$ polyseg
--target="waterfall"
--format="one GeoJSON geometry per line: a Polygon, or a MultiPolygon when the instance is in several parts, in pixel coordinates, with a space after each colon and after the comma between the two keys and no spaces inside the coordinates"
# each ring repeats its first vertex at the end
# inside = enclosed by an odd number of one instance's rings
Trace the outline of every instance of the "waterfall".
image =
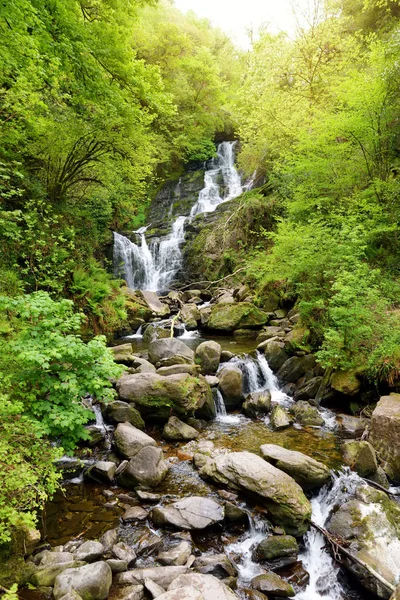
{"type": "MultiPolygon", "coordinates": [[[[217,206],[240,195],[243,190],[240,177],[234,165],[234,147],[237,142],[222,142],[217,149],[217,157],[212,160],[212,168],[206,171],[204,177],[204,188],[200,191],[198,199],[191,210],[190,217],[178,216],[172,225],[171,231],[167,236],[156,239],[148,243],[145,235],[149,226],[140,228],[135,233],[138,237],[137,244],[121,234],[114,232],[114,244],[113,255],[114,275],[124,278],[129,288],[154,291],[164,291],[168,289],[182,265],[182,256],[181,247],[184,240],[186,221],[201,213],[214,211],[217,206]]],[[[181,196],[181,178],[175,188],[175,196],[181,196]]],[[[172,215],[172,203],[169,214],[172,215]]]]}
{"type": "MultiPolygon", "coordinates": [[[[305,551],[299,557],[310,576],[310,580],[305,590],[296,595],[297,600],[346,600],[347,594],[342,587],[337,578],[338,569],[333,559],[326,549],[326,542],[323,535],[313,527],[305,536],[305,551]]],[[[341,473],[333,476],[333,485],[327,485],[322,488],[317,496],[312,499],[312,520],[321,527],[325,526],[334,508],[344,503],[363,481],[357,474],[345,468],[341,473]]]]}
{"type": "Polygon", "coordinates": [[[226,553],[236,564],[239,576],[239,581],[241,585],[248,585],[254,577],[265,572],[264,568],[253,560],[253,552],[256,546],[264,539],[268,536],[268,527],[265,521],[258,518],[255,520],[249,512],[249,522],[250,526],[249,531],[244,534],[238,541],[226,547],[226,553]]]}

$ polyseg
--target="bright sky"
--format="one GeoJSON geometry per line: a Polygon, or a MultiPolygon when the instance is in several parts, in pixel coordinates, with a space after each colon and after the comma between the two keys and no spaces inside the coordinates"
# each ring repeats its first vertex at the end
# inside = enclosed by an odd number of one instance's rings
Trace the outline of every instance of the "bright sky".
{"type": "MultiPolygon", "coordinates": [[[[235,42],[243,46],[248,46],[246,28],[252,28],[255,32],[261,25],[268,25],[268,30],[275,33],[282,30],[293,34],[295,27],[295,21],[292,12],[292,0],[175,0],[175,5],[184,12],[192,9],[199,17],[206,17],[211,20],[213,24],[221,28],[233,38],[235,42]]],[[[308,5],[309,0],[297,0],[296,4],[303,9],[308,5]]]]}

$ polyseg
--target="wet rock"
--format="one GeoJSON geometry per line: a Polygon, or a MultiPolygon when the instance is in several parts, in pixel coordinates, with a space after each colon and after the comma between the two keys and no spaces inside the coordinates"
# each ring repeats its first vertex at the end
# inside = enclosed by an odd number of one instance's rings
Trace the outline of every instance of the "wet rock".
{"type": "Polygon", "coordinates": [[[76,559],[81,561],[90,562],[94,562],[98,560],[103,555],[104,551],[104,546],[100,542],[92,541],[87,541],[80,546],[77,550],[75,554],[76,559]]]}
{"type": "Polygon", "coordinates": [[[119,589],[116,594],[115,599],[113,595],[114,600],[145,600],[144,586],[141,584],[136,584],[132,585],[129,585],[119,589]]]}
{"type": "Polygon", "coordinates": [[[295,596],[295,592],[292,586],[284,581],[280,576],[272,572],[268,572],[268,573],[260,575],[252,579],[251,584],[253,588],[264,593],[279,597],[291,597],[295,596]]]}
{"type": "MultiPolygon", "coordinates": [[[[163,326],[159,326],[152,324],[150,324],[145,327],[143,335],[143,343],[149,344],[156,341],[156,340],[170,338],[170,329],[163,326]]],[[[155,368],[152,364],[154,373],[155,368]]]]}
{"type": "Polygon", "coordinates": [[[160,586],[151,580],[150,579],[146,579],[144,583],[146,590],[150,593],[152,598],[156,598],[165,593],[165,589],[160,586]]]}
{"type": "Polygon", "coordinates": [[[298,400],[291,408],[295,421],[300,424],[304,426],[308,426],[317,427],[323,426],[325,422],[323,418],[318,410],[315,406],[311,406],[307,401],[303,400],[298,400]]]}
{"type": "Polygon", "coordinates": [[[351,441],[349,442],[345,442],[343,446],[343,458],[345,463],[350,466],[351,469],[356,471],[361,477],[368,477],[377,472],[378,465],[375,450],[368,441],[351,441]]]}
{"type": "Polygon", "coordinates": [[[165,589],[177,578],[187,572],[187,566],[164,566],[162,567],[153,567],[136,569],[116,575],[115,582],[118,585],[130,585],[140,583],[144,584],[144,583],[148,578],[165,589]]]}
{"type": "Polygon", "coordinates": [[[278,445],[270,444],[265,444],[260,447],[260,452],[263,458],[276,467],[289,475],[304,489],[308,491],[323,486],[330,479],[330,471],[326,466],[312,458],[300,452],[289,450],[278,445]]]}
{"type": "Polygon", "coordinates": [[[243,374],[239,368],[232,366],[226,366],[219,372],[219,388],[222,394],[227,410],[231,410],[235,408],[244,400],[243,389],[243,374]]]}
{"type": "Polygon", "coordinates": [[[156,534],[152,532],[149,528],[144,526],[140,527],[136,526],[134,530],[131,533],[129,537],[130,544],[134,547],[137,556],[143,557],[147,557],[160,549],[162,545],[162,539],[156,534]]]}
{"type": "MultiPolygon", "coordinates": [[[[276,523],[283,526],[288,534],[301,535],[308,529],[311,513],[311,507],[300,486],[287,474],[268,463],[260,457],[250,452],[232,452],[226,454],[209,457],[202,455],[204,463],[200,469],[201,476],[208,478],[219,484],[225,485],[236,490],[247,491],[257,495],[259,499],[267,509],[272,520],[276,523]]],[[[198,465],[195,454],[195,464],[198,465]]]]}
{"type": "Polygon", "coordinates": [[[110,567],[113,573],[119,573],[127,571],[128,567],[128,562],[124,560],[116,559],[109,559],[105,561],[110,567]]]}
{"type": "Polygon", "coordinates": [[[232,503],[228,501],[224,503],[225,513],[225,519],[233,523],[244,523],[248,524],[249,520],[249,516],[247,512],[243,509],[232,503]]]}
{"type": "Polygon", "coordinates": [[[281,368],[283,364],[287,361],[288,356],[284,348],[285,348],[284,343],[273,339],[268,341],[264,344],[262,348],[258,347],[260,351],[264,352],[266,359],[271,369],[275,372],[281,368]]]}
{"type": "Polygon", "coordinates": [[[400,394],[392,394],[381,398],[372,414],[369,440],[379,455],[383,463],[382,465],[388,476],[396,481],[400,482],[400,394]]]}
{"type": "Polygon", "coordinates": [[[149,346],[148,353],[149,351],[149,360],[152,364],[160,366],[168,366],[174,364],[190,364],[194,362],[194,351],[182,341],[175,338],[169,338],[154,341],[149,346]]]}
{"type": "Polygon", "coordinates": [[[72,561],[57,563],[53,563],[46,565],[41,566],[36,569],[31,578],[31,582],[38,587],[42,587],[53,586],[55,581],[59,574],[68,569],[81,566],[85,563],[75,560],[70,560],[72,561]]]}
{"type": "Polygon", "coordinates": [[[361,435],[364,431],[366,426],[366,421],[358,417],[352,416],[342,413],[338,415],[338,419],[342,430],[349,434],[352,434],[352,436],[357,436],[361,435]]]}
{"type": "Polygon", "coordinates": [[[105,600],[108,596],[112,581],[112,572],[110,566],[106,563],[102,561],[76,568],[68,569],[56,577],[53,593],[55,600],[59,600],[63,596],[73,590],[79,594],[83,600],[105,600]]]}
{"type": "MultiPolygon", "coordinates": [[[[328,521],[327,528],[329,532],[346,540],[349,544],[348,550],[382,576],[384,580],[393,585],[397,584],[400,571],[400,505],[388,498],[386,494],[366,485],[361,485],[357,490],[353,498],[341,505],[328,521]]],[[[346,563],[347,568],[358,578],[361,584],[381,598],[388,598],[390,594],[385,586],[370,574],[360,565],[351,561],[346,563]]]]}
{"type": "Polygon", "coordinates": [[[330,384],[333,389],[338,392],[348,396],[354,396],[360,391],[361,383],[357,377],[354,371],[348,370],[350,371],[336,371],[332,376],[330,384]]]}
{"type": "Polygon", "coordinates": [[[131,458],[138,454],[139,451],[145,447],[152,446],[156,446],[155,440],[129,423],[119,423],[114,433],[114,441],[120,454],[127,458],[131,458]]]}
{"type": "Polygon", "coordinates": [[[117,480],[119,485],[128,489],[134,489],[138,486],[142,486],[150,488],[154,487],[160,483],[166,476],[168,472],[168,466],[164,459],[163,453],[160,447],[146,446],[139,451],[129,462],[125,469],[119,474],[117,480]]]}
{"type": "Polygon", "coordinates": [[[100,444],[104,441],[105,435],[103,428],[100,428],[95,425],[89,425],[85,427],[90,439],[85,440],[85,445],[89,447],[89,448],[93,448],[100,444]]]}
{"type": "Polygon", "coordinates": [[[122,423],[127,422],[139,429],[144,430],[145,424],[138,410],[137,410],[130,404],[126,402],[122,401],[114,401],[107,405],[105,413],[106,419],[111,423],[122,423]]]}
{"type": "Polygon", "coordinates": [[[226,350],[223,350],[222,349],[220,362],[222,363],[230,361],[235,355],[231,352],[226,350]]]}
{"type": "Polygon", "coordinates": [[[203,555],[197,558],[196,559],[193,564],[193,569],[199,573],[212,575],[218,579],[223,580],[229,577],[237,577],[237,570],[235,566],[225,554],[215,554],[217,555],[207,556],[203,555]]]}
{"type": "Polygon", "coordinates": [[[198,323],[201,319],[201,315],[195,303],[188,304],[183,304],[180,311],[182,315],[180,315],[182,320],[185,324],[187,329],[190,330],[196,329],[198,323]]]}
{"type": "Polygon", "coordinates": [[[279,370],[277,374],[278,379],[284,384],[289,383],[294,383],[308,371],[308,370],[313,369],[316,363],[315,358],[310,354],[302,357],[293,356],[286,361],[279,370]]]}
{"type": "Polygon", "coordinates": [[[50,551],[46,550],[38,554],[39,558],[40,566],[47,566],[51,565],[64,563],[73,561],[75,557],[71,552],[61,551],[50,551]]]}
{"type": "Polygon", "coordinates": [[[285,409],[283,409],[280,405],[276,405],[272,410],[270,416],[270,420],[272,428],[277,431],[283,429],[287,427],[291,424],[291,420],[288,414],[285,409]]]}
{"type": "Polygon", "coordinates": [[[157,374],[165,376],[180,374],[185,373],[189,374],[193,376],[198,376],[200,373],[200,366],[193,364],[177,364],[175,365],[161,367],[157,370],[157,374]]]}
{"type": "Polygon", "coordinates": [[[89,470],[87,474],[90,478],[96,481],[104,483],[111,483],[114,479],[116,468],[115,463],[108,461],[97,461],[89,470]]]}
{"type": "Polygon", "coordinates": [[[146,510],[139,506],[134,506],[136,507],[130,507],[126,509],[125,513],[121,517],[124,522],[130,522],[141,521],[146,519],[148,515],[148,513],[146,510]]]}
{"type": "Polygon", "coordinates": [[[201,367],[202,372],[206,375],[212,375],[216,373],[220,363],[221,354],[222,350],[221,346],[217,342],[209,340],[201,343],[196,349],[195,354],[196,361],[198,361],[201,367]]]}
{"type": "Polygon", "coordinates": [[[136,554],[134,550],[129,546],[123,542],[119,542],[112,547],[112,552],[115,557],[120,560],[126,561],[130,568],[136,561],[136,554]]]}
{"type": "Polygon", "coordinates": [[[171,409],[179,415],[189,416],[199,409],[206,403],[213,400],[211,389],[203,377],[194,377],[188,374],[181,374],[166,376],[155,374],[137,374],[123,377],[117,383],[117,389],[120,397],[126,400],[133,401],[142,414],[151,418],[167,420],[170,415],[171,409]]]}
{"type": "Polygon", "coordinates": [[[164,427],[162,435],[165,439],[174,441],[179,440],[189,441],[195,439],[199,436],[199,432],[195,429],[187,424],[181,421],[176,417],[170,417],[167,423],[164,427]]]}
{"type": "MultiPolygon", "coordinates": [[[[154,365],[152,364],[147,360],[141,357],[139,357],[135,355],[134,360],[132,364],[131,369],[134,369],[135,374],[136,373],[154,373],[156,370],[154,365]]],[[[156,331],[160,328],[154,328],[156,331]]],[[[163,336],[159,336],[157,337],[161,337],[163,336]]],[[[151,341],[153,340],[149,340],[149,342],[151,341]]]]}
{"type": "Polygon", "coordinates": [[[255,418],[260,415],[265,415],[270,411],[271,407],[271,393],[267,390],[265,391],[257,392],[253,392],[248,395],[242,407],[243,412],[247,416],[251,418],[255,418]]]}
{"type": "Polygon", "coordinates": [[[166,316],[170,314],[170,310],[167,305],[162,303],[159,298],[155,292],[147,291],[136,291],[136,293],[145,303],[154,315],[159,317],[166,316]]]}
{"type": "Polygon", "coordinates": [[[219,378],[215,376],[210,375],[206,375],[205,378],[210,387],[217,387],[219,383],[219,378]]]}
{"type": "Polygon", "coordinates": [[[205,497],[191,496],[178,501],[168,506],[162,507],[156,507],[152,510],[151,517],[153,522],[158,526],[168,525],[187,530],[198,529],[203,529],[222,521],[224,518],[224,511],[222,507],[212,499],[205,497]]]}
{"type": "Polygon", "coordinates": [[[199,573],[189,573],[191,574],[181,575],[172,582],[168,588],[168,595],[173,591],[179,591],[178,595],[160,596],[158,600],[237,600],[238,598],[235,593],[231,590],[222,582],[213,576],[199,573]],[[202,594],[196,597],[191,591],[191,596],[183,595],[182,590],[185,590],[185,595],[190,588],[202,594]]]}
{"type": "Polygon", "coordinates": [[[385,489],[389,489],[390,485],[387,477],[386,474],[382,468],[382,467],[378,466],[378,468],[376,472],[369,475],[368,478],[369,480],[374,482],[380,485],[385,489]]]}
{"type": "Polygon", "coordinates": [[[135,491],[138,497],[141,501],[146,502],[152,503],[155,502],[159,502],[161,498],[160,494],[148,492],[140,489],[136,489],[135,491]]]}
{"type": "Polygon", "coordinates": [[[298,389],[296,391],[294,397],[295,400],[308,400],[315,399],[317,395],[323,381],[323,377],[319,376],[311,379],[298,389]]]}
{"type": "Polygon", "coordinates": [[[115,362],[129,366],[131,365],[134,359],[132,347],[132,343],[127,343],[116,346],[110,348],[111,352],[113,353],[113,357],[115,362]]]}
{"type": "Polygon", "coordinates": [[[117,542],[118,537],[118,533],[117,529],[113,529],[106,531],[100,538],[99,542],[103,545],[104,549],[104,551],[107,555],[111,551],[113,547],[117,542]]]}
{"type": "Polygon", "coordinates": [[[267,323],[269,319],[269,315],[251,303],[247,302],[241,302],[237,303],[219,303],[212,306],[210,316],[207,324],[207,328],[219,331],[234,331],[235,329],[250,328],[257,328],[267,323]]]}
{"type": "Polygon", "coordinates": [[[271,536],[260,542],[256,549],[255,554],[258,561],[268,561],[284,557],[297,557],[299,550],[298,543],[294,537],[285,535],[280,536],[271,536]]]}
{"type": "Polygon", "coordinates": [[[161,552],[157,555],[157,559],[161,564],[166,566],[171,565],[180,566],[185,565],[192,551],[192,544],[187,541],[183,541],[178,544],[165,551],[161,552]]]}

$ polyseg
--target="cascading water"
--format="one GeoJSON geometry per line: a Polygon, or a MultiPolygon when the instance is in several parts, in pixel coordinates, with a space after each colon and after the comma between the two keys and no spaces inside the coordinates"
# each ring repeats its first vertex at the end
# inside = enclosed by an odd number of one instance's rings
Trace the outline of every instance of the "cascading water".
{"type": "MultiPolygon", "coordinates": [[[[155,291],[163,291],[168,289],[182,265],[182,255],[181,248],[185,235],[185,227],[187,220],[201,213],[214,211],[218,205],[239,196],[243,190],[240,176],[234,165],[234,147],[237,142],[222,142],[218,146],[216,159],[212,159],[212,168],[204,172],[204,188],[200,191],[198,199],[192,208],[190,217],[178,216],[172,225],[171,233],[164,237],[156,239],[148,243],[145,235],[148,227],[143,227],[135,232],[138,237],[138,243],[133,242],[126,237],[114,232],[114,248],[113,252],[114,274],[125,279],[128,286],[132,289],[155,291]]],[[[180,180],[175,191],[176,196],[180,196],[180,180]]]]}
{"type": "MultiPolygon", "coordinates": [[[[305,537],[305,552],[299,557],[310,576],[310,580],[305,590],[296,595],[297,600],[346,600],[347,594],[337,578],[338,569],[334,561],[326,549],[326,543],[324,537],[319,531],[312,527],[305,537]]],[[[365,483],[357,474],[346,469],[339,474],[333,476],[333,484],[324,486],[316,497],[312,498],[312,521],[317,525],[324,528],[335,506],[343,504],[349,496],[353,494],[358,486],[365,483]]]]}
{"type": "Polygon", "coordinates": [[[254,577],[265,572],[264,568],[253,560],[253,552],[255,548],[261,541],[267,537],[268,533],[268,527],[265,521],[261,519],[254,519],[249,513],[249,530],[236,542],[227,546],[226,553],[236,564],[239,576],[239,581],[241,585],[248,585],[254,577]]]}

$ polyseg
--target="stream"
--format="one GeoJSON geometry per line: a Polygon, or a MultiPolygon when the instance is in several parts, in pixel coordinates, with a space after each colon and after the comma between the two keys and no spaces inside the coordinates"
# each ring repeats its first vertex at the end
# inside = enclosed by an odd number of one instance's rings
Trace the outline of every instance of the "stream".
{"type": "MultiPolygon", "coordinates": [[[[342,504],[360,482],[357,475],[343,469],[340,447],[342,440],[335,413],[325,408],[320,409],[325,422],[322,427],[291,426],[279,431],[273,431],[268,417],[251,419],[237,412],[227,412],[221,392],[214,388],[216,419],[205,424],[201,431],[201,440],[212,441],[215,447],[227,450],[259,453],[260,445],[269,443],[305,453],[326,465],[336,473],[332,482],[311,495],[313,521],[323,527],[335,506],[342,504]]],[[[182,249],[187,222],[202,213],[214,211],[218,205],[239,196],[245,188],[235,167],[235,142],[219,143],[216,157],[208,163],[204,178],[204,187],[188,215],[179,215],[173,222],[169,233],[163,237],[147,239],[148,226],[131,233],[132,239],[114,232],[114,273],[124,277],[129,287],[138,290],[167,291],[182,266],[182,249]]],[[[49,542],[57,547],[79,536],[89,539],[98,537],[107,530],[119,525],[125,491],[115,487],[108,489],[83,479],[81,474],[74,474],[48,506],[43,521],[43,532],[49,542]]],[[[336,565],[326,548],[325,540],[316,530],[312,529],[304,536],[297,564],[279,569],[280,574],[295,586],[297,600],[364,600],[371,597],[336,565]]],[[[221,551],[232,560],[238,571],[238,596],[247,598],[243,591],[254,577],[265,570],[253,557],[253,550],[265,538],[270,526],[262,509],[239,495],[240,506],[248,512],[249,527],[230,527],[224,532],[214,530],[209,534],[193,536],[195,546],[205,555],[221,551]]],[[[190,452],[193,442],[172,443],[162,440],[159,427],[152,426],[145,429],[161,446],[170,468],[168,475],[154,491],[170,501],[189,495],[208,496],[218,499],[218,488],[202,479],[192,464],[190,452]]],[[[235,355],[228,361],[243,373],[245,393],[269,390],[273,404],[290,407],[295,401],[282,390],[264,355],[255,351],[255,341],[214,334],[213,339],[235,355]]],[[[147,347],[141,329],[117,343],[131,342],[135,353],[146,354],[147,347]]],[[[208,337],[198,331],[187,331],[185,327],[179,338],[193,349],[208,337]]],[[[95,426],[109,434],[98,405],[94,405],[96,420],[95,426]]],[[[127,540],[135,525],[124,523],[123,527],[127,540]]],[[[101,453],[95,449],[92,455],[83,455],[88,464],[101,453]]],[[[154,558],[141,559],[141,565],[154,565],[154,558]]],[[[148,522],[144,524],[157,534],[156,529],[148,522]]]]}

